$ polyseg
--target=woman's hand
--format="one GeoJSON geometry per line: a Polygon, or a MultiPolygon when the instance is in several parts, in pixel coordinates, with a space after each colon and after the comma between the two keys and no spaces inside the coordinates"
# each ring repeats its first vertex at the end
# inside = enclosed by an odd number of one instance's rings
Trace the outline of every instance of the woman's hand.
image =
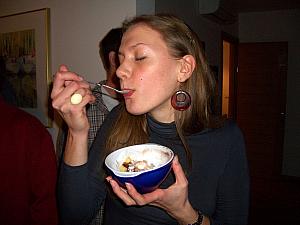
{"type": "Polygon", "coordinates": [[[53,88],[51,93],[52,105],[54,109],[56,109],[68,125],[70,130],[75,133],[83,131],[87,131],[89,127],[88,121],[86,115],[86,111],[85,107],[88,103],[92,102],[96,99],[92,94],[88,83],[85,82],[81,77],[74,73],[68,70],[67,66],[61,65],[58,71],[55,75],[53,84],[53,88]],[[74,93],[78,93],[83,97],[81,102],[78,104],[71,104],[71,97],[74,93]]]}
{"type": "Polygon", "coordinates": [[[88,119],[86,115],[86,104],[95,101],[95,98],[92,94],[89,85],[81,77],[74,73],[69,71],[66,66],[60,66],[59,71],[55,75],[52,92],[51,91],[52,104],[53,108],[57,110],[67,124],[69,128],[68,136],[64,153],[64,162],[69,165],[73,166],[77,166],[82,165],[87,162],[88,155],[87,144],[89,125],[88,119]],[[78,93],[82,96],[82,100],[77,104],[71,103],[71,98],[74,93],[78,93]]]}
{"type": "Polygon", "coordinates": [[[166,189],[157,189],[151,193],[147,193],[142,195],[137,192],[133,185],[127,183],[126,186],[127,190],[120,187],[115,180],[114,181],[111,177],[107,177],[107,180],[110,184],[115,194],[127,205],[144,205],[148,204],[152,205],[157,206],[164,209],[169,214],[173,217],[181,224],[186,224],[195,222],[197,218],[197,213],[192,207],[188,199],[188,182],[185,175],[183,170],[176,155],[172,163],[172,168],[176,179],[175,183],[166,189]]]}

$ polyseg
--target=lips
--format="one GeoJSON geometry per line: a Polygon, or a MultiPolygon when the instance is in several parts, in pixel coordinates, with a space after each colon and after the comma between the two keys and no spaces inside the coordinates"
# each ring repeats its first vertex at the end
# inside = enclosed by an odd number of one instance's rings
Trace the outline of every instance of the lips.
{"type": "Polygon", "coordinates": [[[127,90],[128,92],[129,93],[125,93],[123,94],[124,98],[128,98],[131,97],[134,92],[134,90],[130,89],[121,89],[123,90],[127,90]]]}

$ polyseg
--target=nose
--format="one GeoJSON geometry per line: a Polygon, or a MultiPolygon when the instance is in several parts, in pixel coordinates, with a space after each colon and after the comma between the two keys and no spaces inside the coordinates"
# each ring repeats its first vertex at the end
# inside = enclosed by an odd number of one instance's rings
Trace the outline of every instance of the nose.
{"type": "Polygon", "coordinates": [[[122,62],[117,69],[116,72],[117,78],[118,76],[120,80],[123,80],[129,77],[130,75],[130,71],[128,67],[125,63],[126,62],[122,62]]]}

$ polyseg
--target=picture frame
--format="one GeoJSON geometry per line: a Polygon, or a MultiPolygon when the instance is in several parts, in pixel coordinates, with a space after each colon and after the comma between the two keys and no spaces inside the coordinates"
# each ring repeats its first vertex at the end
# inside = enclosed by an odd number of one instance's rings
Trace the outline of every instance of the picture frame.
{"type": "Polygon", "coordinates": [[[0,43],[1,77],[4,81],[7,98],[13,104],[36,117],[43,123],[45,127],[52,127],[51,110],[48,106],[49,100],[49,94],[51,81],[50,70],[50,8],[40,9],[13,14],[0,17],[0,43]]]}

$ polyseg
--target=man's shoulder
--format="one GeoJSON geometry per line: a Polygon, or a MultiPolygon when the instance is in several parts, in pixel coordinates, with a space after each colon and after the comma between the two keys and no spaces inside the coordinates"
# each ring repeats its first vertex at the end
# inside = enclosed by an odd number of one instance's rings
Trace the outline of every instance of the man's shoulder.
{"type": "Polygon", "coordinates": [[[10,118],[7,118],[8,121],[10,121],[10,126],[9,124],[10,129],[14,130],[14,132],[24,132],[28,134],[26,135],[37,135],[41,136],[42,135],[51,136],[46,128],[38,118],[23,110],[15,107],[12,107],[10,113],[10,118]]]}
{"type": "Polygon", "coordinates": [[[108,114],[106,118],[106,120],[115,121],[121,112],[123,108],[124,107],[122,103],[120,104],[119,104],[112,109],[108,114]]]}
{"type": "Polygon", "coordinates": [[[93,92],[98,93],[102,93],[101,86],[101,85],[106,84],[106,80],[102,80],[100,81],[96,83],[94,83],[98,85],[94,85],[92,88],[92,92],[95,93],[93,92]]]}
{"type": "Polygon", "coordinates": [[[92,93],[96,96],[98,96],[102,94],[101,86],[97,85],[94,85],[96,86],[92,88],[92,93]]]}

